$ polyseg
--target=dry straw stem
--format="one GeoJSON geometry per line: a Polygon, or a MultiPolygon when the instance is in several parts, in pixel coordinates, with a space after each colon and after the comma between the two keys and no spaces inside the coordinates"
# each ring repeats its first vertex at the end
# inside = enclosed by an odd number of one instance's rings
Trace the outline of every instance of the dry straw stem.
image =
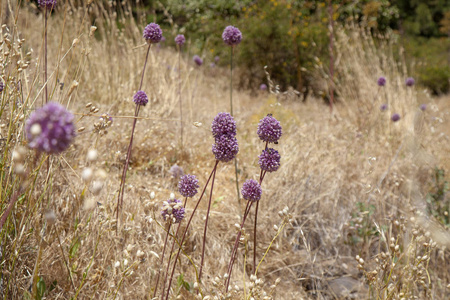
{"type": "MultiPolygon", "coordinates": [[[[379,236],[372,236],[363,247],[347,242],[350,229],[346,226],[358,201],[376,206],[370,221],[388,227],[391,220],[404,215],[408,223],[402,238],[407,246],[410,242],[409,218],[414,216],[438,244],[430,254],[428,269],[434,299],[445,299],[447,294],[449,251],[440,244],[446,241],[449,232],[427,215],[425,197],[431,188],[431,171],[436,165],[450,171],[448,99],[431,98],[418,87],[407,89],[403,84],[407,65],[394,63],[390,36],[375,41],[357,28],[348,31],[336,27],[336,75],[339,98],[335,106],[336,118],[330,120],[327,107],[320,100],[301,103],[291,100],[279,100],[267,93],[254,97],[245,91],[234,91],[240,150],[238,161],[244,179],[259,175],[258,157],[262,145],[255,132],[260,118],[272,112],[283,125],[283,137],[277,148],[282,156],[281,167],[264,185],[264,196],[259,206],[258,223],[258,249],[265,250],[274,236],[273,225],[279,222],[277,212],[288,206],[293,217],[292,226],[285,229],[273,243],[268,255],[257,271],[267,292],[278,277],[283,279],[274,292],[274,299],[343,298],[341,282],[355,283],[351,297],[366,299],[368,290],[365,277],[358,271],[355,255],[364,256],[367,265],[387,247],[379,236]],[[388,114],[378,112],[378,104],[386,102],[403,117],[398,123],[390,123],[388,114]],[[369,110],[377,91],[376,79],[384,74],[388,82],[375,100],[375,109],[369,110]],[[418,110],[419,103],[428,103],[425,113],[418,110]]],[[[28,290],[40,241],[39,232],[44,226],[41,214],[43,207],[52,209],[57,217],[61,244],[53,233],[45,235],[39,273],[49,288],[56,279],[56,288],[45,291],[48,299],[69,299],[75,296],[61,250],[65,254],[79,298],[144,299],[152,292],[166,232],[154,223],[153,215],[158,216],[161,204],[175,188],[168,171],[175,162],[187,172],[197,175],[201,183],[205,183],[213,162],[210,124],[216,113],[228,110],[228,80],[227,71],[211,77],[208,71],[196,70],[199,77],[195,94],[195,120],[188,120],[189,111],[185,111],[185,151],[181,153],[178,148],[177,73],[171,68],[177,61],[176,51],[162,46],[157,58],[150,56],[155,71],[146,75],[145,81],[152,104],[143,111],[142,118],[172,119],[176,121],[138,119],[124,202],[124,229],[118,238],[114,233],[114,192],[119,185],[121,168],[131,124],[129,119],[115,118],[109,133],[97,139],[99,157],[95,164],[107,172],[103,189],[95,196],[90,185],[82,194],[80,175],[85,165],[85,154],[98,136],[90,131],[100,115],[125,116],[134,105],[130,96],[139,82],[143,47],[139,48],[145,16],[139,15],[136,22],[115,13],[114,2],[111,7],[95,2],[89,10],[89,16],[95,18],[96,36],[89,38],[91,18],[85,18],[86,8],[67,7],[67,14],[60,8],[52,14],[48,43],[49,58],[61,56],[59,60],[49,59],[49,70],[54,70],[60,60],[58,76],[49,74],[51,89],[58,78],[65,86],[55,88],[53,96],[67,106],[69,85],[75,80],[80,84],[72,93],[69,108],[76,113],[84,113],[87,101],[100,108],[98,114],[82,118],[76,125],[86,127],[85,133],[80,133],[74,145],[54,162],[52,202],[41,203],[44,178],[30,167],[29,190],[16,204],[1,233],[2,242],[1,271],[9,281],[3,288],[7,298],[18,299],[28,290]],[[94,197],[96,206],[88,211],[82,209],[84,198],[94,197]],[[192,121],[199,121],[204,126],[192,127],[192,121]],[[75,38],[80,42],[69,51],[75,38]],[[153,190],[155,199],[148,197],[153,190]]],[[[205,296],[221,292],[209,279],[226,272],[227,262],[235,236],[234,224],[240,222],[239,213],[245,208],[236,206],[233,164],[221,164],[217,171],[203,271],[205,296]]],[[[25,73],[11,67],[0,73],[8,88],[0,96],[3,109],[0,113],[1,138],[2,166],[11,166],[11,151],[23,141],[23,121],[35,107],[28,101],[19,101],[22,107],[14,106],[23,96],[15,90],[18,78],[26,86],[25,73]]],[[[40,15],[24,4],[17,12],[17,28],[26,40],[19,52],[23,55],[32,47],[34,51],[27,72],[29,87],[23,98],[35,99],[42,88],[42,82],[34,81],[42,39],[40,15]]],[[[191,224],[183,249],[198,267],[207,204],[203,202],[191,224]]],[[[243,285],[250,286],[249,271],[252,263],[244,265],[244,256],[237,255],[232,277],[232,298],[243,299],[243,285]]],[[[2,178],[1,210],[3,214],[12,191],[17,188],[20,179],[8,170],[8,178],[2,178]]],[[[186,281],[193,283],[197,275],[185,256],[181,256],[175,275],[183,274],[186,281]]],[[[185,75],[182,79],[182,93],[191,96],[195,75],[182,65],[185,75]]],[[[15,65],[17,58],[5,57],[6,48],[0,48],[0,59],[15,65]]],[[[180,297],[189,300],[194,295],[181,288],[180,297]]],[[[25,165],[31,167],[34,156],[28,151],[25,165]]],[[[128,5],[123,9],[131,15],[128,5]]]]}

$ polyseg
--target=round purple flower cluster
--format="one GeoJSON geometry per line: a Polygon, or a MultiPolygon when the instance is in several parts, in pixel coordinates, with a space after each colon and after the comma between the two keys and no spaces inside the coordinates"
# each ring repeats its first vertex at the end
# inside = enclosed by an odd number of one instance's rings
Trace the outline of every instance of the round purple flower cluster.
{"type": "Polygon", "coordinates": [[[274,118],[271,114],[268,115],[259,121],[259,125],[258,123],[257,133],[261,140],[271,143],[277,143],[282,134],[282,128],[280,122],[274,118]]]}
{"type": "Polygon", "coordinates": [[[215,155],[215,159],[223,162],[227,162],[232,160],[237,154],[239,150],[238,142],[237,141],[236,137],[232,136],[225,135],[221,135],[215,139],[215,144],[213,144],[212,149],[213,154],[215,155]]]}
{"type": "Polygon", "coordinates": [[[237,136],[236,135],[236,123],[234,119],[229,113],[222,112],[218,114],[217,115],[214,119],[211,126],[212,132],[213,137],[216,138],[220,137],[221,135],[225,135],[233,137],[237,136]]]}
{"type": "Polygon", "coordinates": [[[388,106],[387,104],[382,104],[380,107],[380,111],[386,111],[388,106]]]}
{"type": "Polygon", "coordinates": [[[220,57],[219,56],[215,56],[214,60],[216,64],[217,63],[218,63],[220,59],[220,57]]]}
{"type": "Polygon", "coordinates": [[[386,78],[382,76],[378,78],[377,82],[378,86],[385,86],[386,82],[386,78]]]}
{"type": "Polygon", "coordinates": [[[262,83],[259,88],[260,90],[265,91],[267,90],[267,85],[263,83],[262,83]]]}
{"type": "Polygon", "coordinates": [[[193,175],[188,174],[183,176],[179,182],[178,187],[178,189],[181,195],[185,197],[192,197],[196,195],[197,194],[197,190],[199,187],[198,182],[200,181],[195,177],[197,176],[193,175]]]}
{"type": "Polygon", "coordinates": [[[4,89],[4,84],[2,80],[0,80],[0,94],[4,89]]]}
{"type": "Polygon", "coordinates": [[[155,23],[149,23],[145,28],[143,32],[143,36],[146,41],[150,44],[155,43],[159,43],[161,40],[163,36],[162,35],[162,31],[159,25],[155,23]]]}
{"type": "Polygon", "coordinates": [[[198,66],[201,66],[203,64],[203,60],[197,55],[194,55],[193,60],[198,66]]]}
{"type": "Polygon", "coordinates": [[[140,90],[136,92],[133,98],[133,101],[136,103],[134,104],[145,106],[148,102],[148,98],[145,92],[140,90]]]}
{"type": "Polygon", "coordinates": [[[405,81],[406,86],[410,87],[414,85],[415,83],[415,82],[414,78],[410,77],[408,77],[405,81]]]}
{"type": "Polygon", "coordinates": [[[392,121],[395,122],[396,122],[400,120],[400,115],[398,113],[394,113],[391,118],[392,121]]]}
{"type": "Polygon", "coordinates": [[[175,164],[170,168],[169,172],[173,178],[177,179],[183,176],[184,174],[184,172],[182,168],[176,164],[175,164]]]}
{"type": "Polygon", "coordinates": [[[224,31],[222,35],[222,38],[225,43],[230,46],[234,46],[239,44],[241,42],[242,38],[242,34],[239,29],[233,26],[227,26],[224,31]]]}
{"type": "Polygon", "coordinates": [[[427,106],[426,104],[421,104],[420,107],[421,110],[424,111],[426,110],[427,106]]]}
{"type": "Polygon", "coordinates": [[[73,114],[68,111],[60,104],[54,102],[50,102],[42,107],[34,111],[26,122],[25,127],[29,147],[41,151],[52,154],[61,153],[69,147],[76,134],[75,127],[73,122],[74,118],[73,114]]]}
{"type": "Polygon", "coordinates": [[[253,202],[259,201],[261,197],[262,191],[260,184],[255,180],[253,179],[249,179],[245,181],[241,190],[241,193],[244,199],[250,201],[255,201],[253,202]]]}
{"type": "Polygon", "coordinates": [[[175,43],[180,46],[183,46],[185,43],[185,39],[184,35],[180,34],[181,35],[177,35],[174,40],[175,40],[175,43]]]}
{"type": "Polygon", "coordinates": [[[180,223],[184,217],[185,213],[185,209],[183,206],[181,201],[177,199],[170,199],[168,200],[163,202],[163,205],[161,213],[162,216],[165,221],[170,217],[172,222],[173,220],[173,223],[180,223]]]}
{"type": "Polygon", "coordinates": [[[264,150],[263,150],[260,156],[259,157],[259,164],[261,169],[268,172],[273,172],[277,171],[280,166],[280,161],[281,157],[278,151],[272,148],[268,148],[264,150]]]}
{"type": "Polygon", "coordinates": [[[38,3],[40,7],[48,9],[51,9],[55,7],[57,3],[57,0],[38,0],[38,3]]]}

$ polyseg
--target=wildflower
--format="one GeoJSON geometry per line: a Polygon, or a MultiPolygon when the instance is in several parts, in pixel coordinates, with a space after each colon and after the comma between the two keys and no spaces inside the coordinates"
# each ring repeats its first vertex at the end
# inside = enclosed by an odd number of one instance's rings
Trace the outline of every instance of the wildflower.
{"type": "Polygon", "coordinates": [[[377,82],[378,86],[385,86],[386,82],[386,78],[382,76],[378,78],[377,82]]]}
{"type": "Polygon", "coordinates": [[[137,91],[134,96],[133,99],[133,100],[137,105],[141,105],[145,106],[148,102],[148,98],[145,92],[143,91],[137,91]]]}
{"type": "Polygon", "coordinates": [[[405,81],[406,86],[410,87],[414,85],[415,83],[415,82],[414,78],[410,77],[408,77],[405,81]]]}
{"type": "Polygon", "coordinates": [[[3,81],[0,80],[0,94],[4,89],[4,85],[3,81]]]}
{"type": "Polygon", "coordinates": [[[217,115],[214,119],[211,126],[212,132],[213,137],[217,139],[219,137],[223,135],[227,135],[232,137],[236,136],[236,123],[233,117],[228,113],[222,112],[218,114],[217,115]]]}
{"type": "Polygon", "coordinates": [[[398,113],[394,113],[391,118],[392,121],[395,122],[396,122],[400,120],[400,115],[398,113]]]}
{"type": "Polygon", "coordinates": [[[38,0],[38,3],[40,7],[45,8],[50,10],[51,9],[55,7],[57,3],[57,1],[55,0],[38,0]]]}
{"type": "Polygon", "coordinates": [[[267,85],[263,83],[263,84],[260,85],[259,89],[263,91],[267,90],[267,85]]]}
{"type": "Polygon", "coordinates": [[[225,43],[230,46],[235,46],[239,44],[241,42],[242,38],[242,34],[239,29],[233,26],[227,26],[224,31],[222,35],[222,38],[225,43]]]}
{"type": "Polygon", "coordinates": [[[426,104],[421,104],[420,107],[421,110],[424,111],[426,110],[427,106],[426,104]]]}
{"type": "Polygon", "coordinates": [[[184,175],[184,173],[183,169],[176,164],[175,164],[170,168],[169,172],[173,178],[177,179],[184,175]]]}
{"type": "Polygon", "coordinates": [[[73,122],[74,116],[61,105],[54,102],[50,102],[32,113],[26,122],[25,129],[29,147],[45,152],[54,154],[62,152],[68,148],[76,134],[73,122]]]}
{"type": "Polygon", "coordinates": [[[210,65],[211,68],[214,68],[215,67],[215,63],[213,62],[211,62],[210,65]]]}
{"type": "Polygon", "coordinates": [[[196,195],[197,194],[197,190],[199,187],[198,182],[200,181],[193,175],[188,174],[183,176],[179,182],[178,187],[178,189],[181,195],[185,197],[192,197],[196,195]]]}
{"type": "Polygon", "coordinates": [[[258,123],[257,133],[261,140],[271,143],[277,143],[282,134],[282,128],[279,121],[274,118],[271,114],[267,115],[267,116],[260,120],[259,125],[258,123]]]}
{"type": "Polygon", "coordinates": [[[382,104],[380,107],[380,111],[386,111],[388,106],[387,104],[382,104]]]}
{"type": "Polygon", "coordinates": [[[217,63],[219,63],[217,62],[221,59],[220,58],[219,56],[215,56],[214,60],[216,64],[217,63]]]}
{"type": "Polygon", "coordinates": [[[145,28],[143,32],[143,36],[146,41],[151,44],[160,42],[162,38],[162,31],[159,25],[155,23],[149,23],[145,28]]]}
{"type": "Polygon", "coordinates": [[[185,39],[184,35],[180,34],[181,35],[177,35],[174,40],[175,40],[175,43],[180,46],[183,46],[185,43],[185,39]]]}
{"type": "Polygon", "coordinates": [[[185,213],[185,210],[183,206],[181,201],[177,199],[170,199],[168,200],[163,202],[163,206],[162,209],[161,214],[164,220],[166,221],[168,217],[174,219],[172,219],[174,223],[180,223],[184,217],[185,213]]]}
{"type": "Polygon", "coordinates": [[[259,157],[259,164],[262,170],[266,171],[271,172],[277,171],[280,166],[280,159],[281,157],[277,150],[276,150],[272,148],[266,148],[268,149],[264,149],[259,157]]]}
{"type": "Polygon", "coordinates": [[[212,151],[215,156],[216,160],[222,161],[223,162],[227,162],[233,159],[237,154],[239,150],[237,139],[233,136],[225,135],[221,135],[220,137],[216,138],[216,142],[212,147],[212,151]]]}
{"type": "Polygon", "coordinates": [[[201,66],[203,64],[203,60],[197,55],[194,55],[193,60],[198,66],[201,66]]]}
{"type": "Polygon", "coordinates": [[[260,200],[262,192],[261,186],[260,185],[257,181],[253,179],[248,179],[250,180],[245,181],[241,190],[241,191],[243,198],[249,201],[253,201],[255,202],[259,200],[260,200]]]}

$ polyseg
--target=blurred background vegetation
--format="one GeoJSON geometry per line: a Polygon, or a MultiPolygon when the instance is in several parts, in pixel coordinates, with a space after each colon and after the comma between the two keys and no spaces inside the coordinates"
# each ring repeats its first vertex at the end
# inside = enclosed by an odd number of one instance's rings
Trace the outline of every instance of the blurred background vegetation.
{"type": "Polygon", "coordinates": [[[240,28],[243,33],[243,40],[235,52],[237,63],[241,68],[239,84],[241,87],[257,89],[261,83],[267,83],[263,69],[266,64],[274,80],[284,89],[291,87],[300,91],[322,89],[316,86],[328,68],[330,54],[329,50],[330,16],[332,14],[333,26],[343,26],[349,22],[354,22],[367,29],[380,38],[387,34],[397,36],[397,42],[394,46],[403,52],[409,68],[408,72],[420,84],[427,88],[434,94],[449,93],[450,63],[450,2],[446,0],[365,0],[320,1],[296,0],[241,0],[237,1],[219,0],[190,0],[186,1],[174,0],[145,0],[138,5],[144,4],[148,22],[157,22],[163,27],[167,45],[174,46],[173,38],[178,34],[183,33],[188,41],[187,55],[199,54],[205,61],[207,66],[214,61],[214,57],[219,56],[219,64],[224,65],[229,64],[230,49],[223,44],[221,37],[223,29],[230,24],[240,28]]]}

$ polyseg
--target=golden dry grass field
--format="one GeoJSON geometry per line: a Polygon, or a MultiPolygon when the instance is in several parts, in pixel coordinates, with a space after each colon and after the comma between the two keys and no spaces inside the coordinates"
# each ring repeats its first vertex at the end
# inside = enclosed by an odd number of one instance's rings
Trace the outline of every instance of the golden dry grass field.
{"type": "MultiPolygon", "coordinates": [[[[1,97],[1,214],[7,218],[1,232],[0,296],[6,299],[152,299],[166,233],[160,210],[172,192],[179,199],[178,178],[173,178],[170,169],[175,163],[187,174],[196,174],[202,190],[215,163],[212,147],[211,122],[218,113],[229,111],[229,67],[195,66],[186,50],[182,55],[179,69],[177,49],[165,44],[152,46],[142,87],[149,97],[149,103],[141,108],[136,127],[119,223],[116,219],[117,198],[133,122],[133,96],[138,89],[147,47],[141,35],[145,25],[141,20],[119,19],[100,3],[94,3],[89,11],[61,6],[48,18],[48,98],[63,105],[74,114],[77,129],[84,127],[68,150],[59,155],[40,155],[25,147],[24,171],[18,172],[12,153],[27,146],[24,126],[29,115],[43,104],[44,15],[28,2],[19,8],[13,4],[7,12],[6,0],[1,2],[2,34],[0,49],[1,79],[6,85],[1,97]],[[82,181],[85,168],[93,169],[93,181],[82,181]],[[114,122],[105,129],[100,118],[108,113],[114,122]],[[180,134],[180,97],[183,105],[183,143],[180,134]],[[99,153],[94,161],[86,159],[90,148],[99,153]],[[17,198],[8,216],[6,207],[17,198]],[[91,21],[95,17],[96,33],[91,21]]],[[[442,183],[450,178],[437,170],[450,171],[450,97],[433,98],[419,86],[405,87],[404,80],[409,76],[404,62],[395,61],[389,36],[377,43],[357,27],[336,28],[336,78],[339,97],[332,113],[323,100],[309,98],[305,103],[292,93],[237,90],[240,79],[239,65],[234,73],[233,101],[239,147],[237,158],[239,186],[247,179],[257,179],[260,173],[258,157],[265,146],[256,133],[259,120],[270,113],[282,124],[283,134],[276,148],[281,156],[281,168],[265,175],[259,207],[256,250],[258,263],[271,246],[258,270],[257,279],[249,277],[253,271],[253,210],[245,224],[245,236],[239,246],[228,299],[447,299],[450,293],[449,250],[449,197],[442,183]],[[379,87],[376,80],[382,75],[387,77],[387,86],[379,87]],[[279,214],[286,206],[289,216],[287,225],[279,214]],[[401,118],[397,123],[390,120],[392,113],[399,113],[401,118]],[[384,103],[389,105],[385,112],[378,108],[384,103]],[[427,104],[425,112],[418,108],[421,104],[427,104]]],[[[194,285],[200,260],[210,185],[193,219],[176,268],[169,299],[226,299],[223,281],[246,202],[237,200],[234,163],[218,164],[213,191],[202,279],[199,296],[194,285]]],[[[198,199],[198,195],[187,202],[186,216],[190,216],[198,199]]],[[[164,268],[168,258],[175,259],[166,251],[164,268]]],[[[317,69],[325,68],[319,60],[317,69]]],[[[156,299],[161,299],[161,285],[156,299]]]]}

